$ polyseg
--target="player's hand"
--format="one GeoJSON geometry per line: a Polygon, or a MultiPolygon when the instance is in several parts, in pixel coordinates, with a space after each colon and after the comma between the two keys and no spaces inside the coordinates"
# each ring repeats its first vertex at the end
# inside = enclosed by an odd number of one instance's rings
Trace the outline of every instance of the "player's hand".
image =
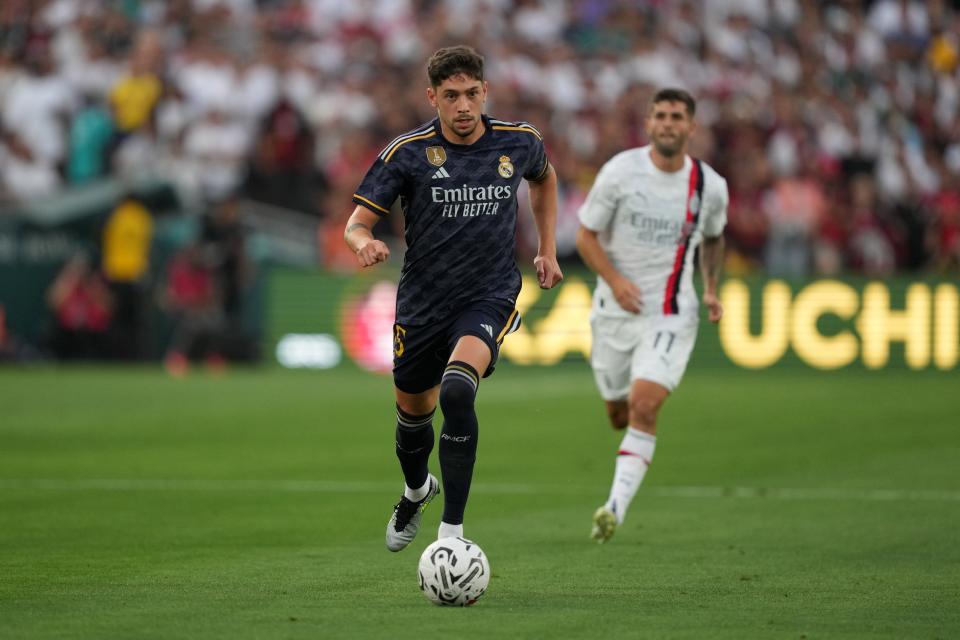
{"type": "Polygon", "coordinates": [[[541,289],[551,289],[563,279],[563,275],[555,256],[542,256],[538,255],[533,261],[537,271],[539,285],[541,289]]]}
{"type": "Polygon", "coordinates": [[[620,277],[614,282],[610,283],[612,291],[618,304],[626,311],[637,314],[641,312],[642,308],[642,302],[640,289],[631,281],[624,277],[620,277]]]}
{"type": "Polygon", "coordinates": [[[390,254],[390,250],[384,242],[373,238],[357,251],[357,256],[361,266],[365,268],[386,260],[390,254]]]}
{"type": "Polygon", "coordinates": [[[708,308],[708,320],[713,323],[718,323],[721,319],[723,315],[723,307],[719,299],[715,293],[705,292],[702,298],[703,304],[708,308]]]}

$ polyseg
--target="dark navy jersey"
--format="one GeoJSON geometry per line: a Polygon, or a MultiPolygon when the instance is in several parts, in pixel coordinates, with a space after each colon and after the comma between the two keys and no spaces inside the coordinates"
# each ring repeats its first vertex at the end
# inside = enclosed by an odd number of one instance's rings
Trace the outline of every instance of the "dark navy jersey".
{"type": "Polygon", "coordinates": [[[353,196],[354,202],[384,216],[398,197],[405,217],[406,253],[397,295],[396,323],[414,325],[424,324],[448,317],[472,301],[499,300],[514,305],[522,282],[515,256],[515,240],[517,220],[517,194],[521,179],[540,181],[547,175],[548,163],[540,133],[528,123],[503,121],[482,116],[487,131],[472,145],[457,145],[443,138],[438,118],[395,139],[382,151],[353,196]]]}

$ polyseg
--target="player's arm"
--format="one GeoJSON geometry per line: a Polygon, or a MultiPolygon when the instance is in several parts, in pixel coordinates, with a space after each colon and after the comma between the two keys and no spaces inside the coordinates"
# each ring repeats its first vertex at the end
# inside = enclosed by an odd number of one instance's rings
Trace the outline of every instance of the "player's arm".
{"type": "Polygon", "coordinates": [[[385,261],[389,257],[390,251],[385,243],[374,238],[372,230],[375,224],[379,221],[381,216],[361,205],[357,205],[346,224],[344,238],[348,246],[357,256],[361,266],[366,267],[385,261]]]}
{"type": "Polygon", "coordinates": [[[727,219],[727,211],[729,204],[729,195],[726,182],[720,175],[713,174],[707,186],[712,187],[705,195],[703,203],[703,241],[700,246],[699,256],[701,273],[704,283],[703,304],[708,308],[708,319],[715,324],[722,319],[723,309],[718,296],[718,288],[724,257],[725,244],[723,234],[727,219]]]}
{"type": "Polygon", "coordinates": [[[700,260],[701,272],[704,283],[704,292],[702,298],[704,304],[708,309],[708,317],[711,322],[719,322],[723,314],[723,308],[718,296],[717,290],[724,258],[724,237],[720,235],[715,237],[705,237],[700,247],[700,260]]]}
{"type": "Polygon", "coordinates": [[[586,265],[609,285],[618,303],[624,310],[634,313],[640,313],[642,306],[640,289],[630,280],[616,269],[609,257],[602,247],[597,236],[598,232],[581,224],[578,230],[576,243],[578,251],[586,265]]]}
{"type": "Polygon", "coordinates": [[[548,164],[547,171],[542,179],[529,182],[530,203],[536,225],[538,238],[538,251],[534,263],[537,271],[539,284],[542,289],[551,289],[562,280],[563,276],[556,257],[556,227],[558,200],[557,191],[557,176],[552,166],[548,164]]]}

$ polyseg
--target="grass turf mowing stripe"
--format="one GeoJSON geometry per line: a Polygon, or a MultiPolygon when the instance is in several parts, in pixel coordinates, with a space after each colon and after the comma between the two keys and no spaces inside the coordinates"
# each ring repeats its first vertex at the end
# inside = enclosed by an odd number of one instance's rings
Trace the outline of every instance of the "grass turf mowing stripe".
{"type": "MultiPolygon", "coordinates": [[[[83,491],[196,491],[224,492],[245,491],[276,492],[355,493],[388,493],[397,489],[396,483],[371,482],[315,481],[239,481],[205,480],[149,479],[0,479],[0,490],[83,491]]],[[[915,501],[960,502],[960,491],[891,489],[789,488],[682,486],[644,487],[643,494],[653,497],[688,498],[722,498],[790,500],[892,501],[915,501]]],[[[592,488],[580,488],[561,485],[506,484],[478,483],[472,487],[472,491],[492,495],[558,495],[562,496],[593,495],[598,491],[592,488]]]]}

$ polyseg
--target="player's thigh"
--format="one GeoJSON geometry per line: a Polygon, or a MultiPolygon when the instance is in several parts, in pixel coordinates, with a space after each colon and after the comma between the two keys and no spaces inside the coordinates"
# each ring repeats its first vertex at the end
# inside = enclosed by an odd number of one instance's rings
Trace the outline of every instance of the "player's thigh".
{"type": "Polygon", "coordinates": [[[492,351],[489,345],[480,338],[473,335],[460,336],[453,349],[450,357],[450,361],[466,362],[477,372],[486,372],[492,360],[492,351]]]}
{"type": "Polygon", "coordinates": [[[596,316],[591,318],[592,344],[590,361],[596,384],[602,398],[609,403],[627,400],[631,381],[630,373],[633,354],[640,340],[640,330],[639,319],[631,318],[609,318],[596,316]]]}
{"type": "Polygon", "coordinates": [[[520,326],[520,313],[511,305],[485,301],[470,306],[459,313],[449,329],[448,340],[451,354],[449,359],[467,362],[472,366],[484,377],[491,375],[498,359],[500,345],[505,336],[520,326]]]}
{"type": "Polygon", "coordinates": [[[435,406],[436,397],[430,403],[430,391],[439,386],[449,354],[446,337],[448,323],[435,323],[423,325],[394,325],[394,360],[393,375],[398,401],[404,410],[417,415],[429,412],[435,406]],[[422,411],[409,409],[402,403],[409,402],[411,407],[426,408],[422,411]]]}
{"type": "Polygon", "coordinates": [[[689,318],[678,316],[665,316],[647,319],[644,323],[639,346],[634,352],[631,364],[631,379],[648,381],[656,384],[671,392],[678,386],[686,370],[696,339],[698,324],[696,318],[689,318]]]}

